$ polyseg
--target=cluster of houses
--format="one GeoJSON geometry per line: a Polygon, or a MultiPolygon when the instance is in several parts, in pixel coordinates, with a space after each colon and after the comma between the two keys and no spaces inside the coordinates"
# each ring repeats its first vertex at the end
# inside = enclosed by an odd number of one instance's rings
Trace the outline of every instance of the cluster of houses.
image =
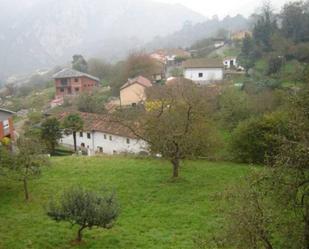
{"type": "MultiPolygon", "coordinates": [[[[134,106],[146,102],[146,89],[154,85],[166,78],[161,68],[165,69],[174,66],[182,68],[184,78],[191,81],[200,86],[207,85],[211,83],[218,83],[223,81],[226,70],[239,67],[238,66],[236,57],[230,57],[223,60],[219,59],[201,58],[191,58],[190,52],[180,49],[169,49],[165,50],[159,50],[150,54],[151,57],[157,61],[159,66],[161,65],[150,79],[140,75],[134,78],[129,79],[120,87],[119,102],[114,102],[121,106],[134,106]]],[[[87,151],[88,155],[92,155],[100,153],[108,154],[131,153],[147,153],[147,143],[137,137],[128,130],[118,124],[111,122],[106,115],[85,113],[79,113],[84,122],[84,129],[77,134],[77,145],[80,150],[87,151]]],[[[63,103],[64,96],[76,96],[84,92],[94,92],[99,85],[100,80],[94,76],[71,69],[67,68],[62,70],[54,75],[56,93],[55,98],[51,104],[55,106],[63,103]]],[[[69,135],[62,138],[60,142],[64,145],[73,147],[74,143],[73,136],[69,135]]],[[[166,80],[167,84],[173,80],[173,76],[166,80]]]]}
{"type": "MultiPolygon", "coordinates": [[[[172,83],[175,77],[167,77],[168,68],[181,68],[184,79],[201,86],[222,82],[225,76],[228,71],[242,69],[238,63],[236,57],[227,57],[223,60],[219,59],[201,58],[192,58],[191,53],[182,49],[161,49],[149,54],[157,63],[157,67],[150,79],[140,75],[126,81],[120,89],[119,101],[110,101],[120,106],[134,106],[146,102],[146,89],[164,80],[168,84],[172,83]]],[[[111,122],[107,116],[103,115],[87,113],[79,113],[84,122],[84,129],[77,134],[77,144],[79,148],[91,155],[99,153],[111,154],[126,153],[147,153],[147,143],[138,138],[129,130],[116,123],[111,122]]],[[[99,87],[100,79],[89,74],[85,73],[69,68],[64,68],[53,76],[55,87],[55,98],[51,103],[51,107],[62,105],[64,101],[64,97],[73,97],[85,92],[94,92],[99,87]]],[[[14,138],[14,130],[12,117],[14,113],[4,109],[0,109],[0,141],[5,137],[10,138],[14,138]]],[[[63,136],[60,142],[64,145],[74,147],[73,135],[63,136]]],[[[234,40],[242,40],[249,32],[241,31],[232,35],[234,40]]],[[[224,46],[224,41],[219,39],[214,43],[217,48],[224,46]]],[[[62,118],[68,113],[62,113],[62,118]]]]}

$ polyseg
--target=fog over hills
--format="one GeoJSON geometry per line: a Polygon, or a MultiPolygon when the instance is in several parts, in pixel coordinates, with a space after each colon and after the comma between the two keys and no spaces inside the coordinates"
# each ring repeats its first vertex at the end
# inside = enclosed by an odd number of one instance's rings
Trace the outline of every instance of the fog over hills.
{"type": "Polygon", "coordinates": [[[194,24],[205,21],[205,17],[181,5],[173,5],[143,0],[61,0],[0,0],[0,78],[15,73],[25,73],[37,68],[48,67],[68,62],[73,53],[83,53],[86,57],[93,56],[116,60],[122,57],[130,50],[139,48],[159,35],[164,36],[172,33],[182,28],[184,23],[188,21],[194,24]]]}

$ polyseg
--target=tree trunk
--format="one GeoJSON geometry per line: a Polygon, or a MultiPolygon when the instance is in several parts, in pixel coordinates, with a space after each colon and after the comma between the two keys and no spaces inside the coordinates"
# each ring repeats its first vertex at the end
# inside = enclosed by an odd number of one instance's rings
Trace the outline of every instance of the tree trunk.
{"type": "Polygon", "coordinates": [[[305,248],[308,249],[309,249],[309,208],[306,202],[305,204],[305,208],[304,206],[305,211],[304,220],[305,221],[304,232],[305,248]]]}
{"type": "Polygon", "coordinates": [[[86,227],[85,226],[81,226],[78,231],[76,240],[77,242],[81,242],[82,240],[82,232],[86,227]]]}
{"type": "Polygon", "coordinates": [[[76,138],[76,132],[73,132],[74,148],[74,151],[77,152],[76,138]]]}
{"type": "Polygon", "coordinates": [[[177,178],[179,175],[179,159],[177,158],[173,159],[172,158],[172,162],[171,160],[173,167],[173,178],[177,178]]]}
{"type": "Polygon", "coordinates": [[[23,182],[24,192],[25,200],[28,201],[29,199],[28,184],[27,179],[28,178],[24,177],[23,182]]]}
{"type": "Polygon", "coordinates": [[[52,143],[51,146],[51,155],[55,155],[56,144],[54,143],[52,143]]]}

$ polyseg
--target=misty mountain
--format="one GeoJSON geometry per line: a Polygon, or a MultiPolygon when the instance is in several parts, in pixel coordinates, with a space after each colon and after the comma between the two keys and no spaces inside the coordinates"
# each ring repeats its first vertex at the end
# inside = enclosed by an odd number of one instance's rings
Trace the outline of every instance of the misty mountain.
{"type": "Polygon", "coordinates": [[[194,23],[203,22],[206,18],[199,14],[180,5],[173,5],[143,0],[54,0],[0,0],[0,78],[15,73],[22,73],[38,68],[49,67],[58,64],[64,64],[70,61],[72,54],[81,53],[87,57],[93,56],[115,60],[126,54],[129,50],[138,49],[158,35],[165,36],[182,28],[184,23],[188,21],[194,23]]]}
{"type": "Polygon", "coordinates": [[[152,42],[148,43],[146,47],[149,49],[154,49],[158,47],[162,47],[166,48],[173,47],[189,47],[195,42],[206,38],[215,37],[217,33],[220,29],[224,29],[231,32],[235,31],[246,30],[250,27],[251,21],[240,15],[236,15],[238,16],[232,17],[228,16],[221,20],[215,18],[205,21],[201,23],[193,24],[188,22],[184,25],[182,29],[164,37],[162,36],[157,36],[152,42]]]}

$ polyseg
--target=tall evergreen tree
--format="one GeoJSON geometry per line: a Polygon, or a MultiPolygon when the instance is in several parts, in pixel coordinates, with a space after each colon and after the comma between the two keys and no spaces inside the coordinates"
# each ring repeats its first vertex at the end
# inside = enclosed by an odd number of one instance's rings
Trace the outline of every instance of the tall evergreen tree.
{"type": "Polygon", "coordinates": [[[271,38],[277,29],[277,25],[275,16],[269,3],[265,3],[262,9],[262,12],[259,17],[254,27],[253,32],[253,37],[256,44],[262,51],[267,52],[271,51],[272,49],[271,42],[271,38]]]}

